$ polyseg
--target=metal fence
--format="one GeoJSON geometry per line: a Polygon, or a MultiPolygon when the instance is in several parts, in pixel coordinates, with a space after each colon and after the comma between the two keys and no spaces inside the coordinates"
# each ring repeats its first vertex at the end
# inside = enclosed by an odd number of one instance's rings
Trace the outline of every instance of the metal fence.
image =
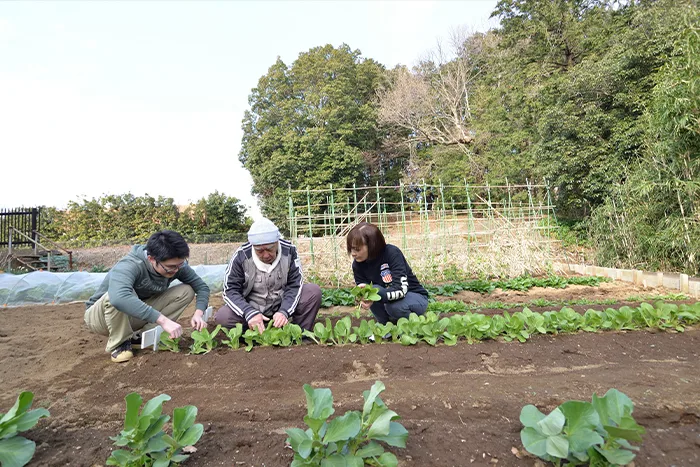
{"type": "MultiPolygon", "coordinates": [[[[0,209],[0,247],[8,247],[10,243],[10,228],[13,227],[37,242],[37,233],[40,229],[40,208],[13,208],[11,209],[0,209]]],[[[25,245],[33,245],[32,241],[20,235],[13,235],[12,240],[12,246],[25,245]]]]}

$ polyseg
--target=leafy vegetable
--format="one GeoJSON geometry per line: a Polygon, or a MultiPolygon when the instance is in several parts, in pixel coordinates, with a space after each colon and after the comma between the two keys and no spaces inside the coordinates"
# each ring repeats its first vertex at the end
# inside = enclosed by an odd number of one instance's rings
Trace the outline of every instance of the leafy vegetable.
{"type": "Polygon", "coordinates": [[[178,465],[190,457],[182,453],[184,447],[196,445],[203,433],[203,424],[194,424],[198,409],[194,405],[173,409],[172,435],[166,434],[163,430],[164,425],[170,420],[169,416],[162,414],[163,402],[170,400],[170,396],[163,394],[155,397],[147,402],[139,415],[139,409],[143,401],[138,393],[134,392],[125,396],[126,410],[124,428],[118,436],[110,437],[114,442],[115,446],[126,448],[113,451],[105,464],[124,467],[138,467],[142,466],[165,467],[172,465],[178,465]]]}
{"type": "Polygon", "coordinates": [[[599,466],[616,465],[626,465],[634,459],[637,448],[631,445],[629,441],[642,442],[641,435],[645,433],[644,428],[638,425],[632,417],[633,403],[627,396],[615,389],[610,389],[601,399],[594,394],[592,403],[579,401],[567,401],[546,416],[533,405],[524,406],[519,417],[524,427],[521,431],[521,441],[528,452],[545,460],[553,462],[558,466],[563,459],[573,464],[588,463],[599,466]]]}
{"type": "Polygon", "coordinates": [[[35,426],[40,419],[50,415],[47,409],[41,408],[30,410],[34,396],[32,392],[25,391],[20,393],[11,409],[0,417],[0,464],[4,467],[21,467],[27,464],[34,455],[36,446],[35,442],[18,435],[19,432],[26,431],[35,426]]]}
{"type": "Polygon", "coordinates": [[[376,302],[382,300],[378,293],[379,289],[372,286],[372,284],[366,284],[362,287],[356,285],[351,291],[351,293],[359,303],[358,304],[355,313],[355,317],[359,319],[361,315],[361,301],[371,301],[376,302]]]}
{"type": "Polygon", "coordinates": [[[331,390],[326,388],[316,389],[307,384],[303,386],[307,402],[307,414],[303,419],[309,429],[291,428],[286,430],[288,436],[287,441],[295,452],[291,467],[362,466],[366,464],[382,466],[398,466],[398,461],[395,455],[386,451],[380,442],[396,447],[404,448],[408,433],[402,425],[394,420],[399,418],[398,414],[390,410],[378,396],[386,389],[382,381],[376,381],[369,391],[363,393],[364,402],[362,411],[348,411],[344,415],[329,419],[335,412],[331,390]]]}
{"type": "Polygon", "coordinates": [[[167,333],[163,332],[162,334],[161,332],[158,346],[159,350],[165,350],[173,352],[180,352],[179,346],[180,338],[171,339],[167,333]]]}
{"type": "Polygon", "coordinates": [[[191,335],[194,341],[190,348],[190,354],[204,354],[209,352],[215,348],[219,343],[214,338],[222,329],[221,325],[217,325],[215,329],[210,333],[206,327],[200,331],[193,331],[191,335]]]}

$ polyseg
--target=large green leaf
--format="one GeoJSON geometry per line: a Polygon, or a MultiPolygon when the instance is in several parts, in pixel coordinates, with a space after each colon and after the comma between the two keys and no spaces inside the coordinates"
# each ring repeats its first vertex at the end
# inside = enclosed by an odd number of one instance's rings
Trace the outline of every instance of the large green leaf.
{"type": "Polygon", "coordinates": [[[324,444],[352,439],[357,436],[361,428],[361,418],[359,412],[355,411],[349,411],[342,416],[337,417],[330,422],[323,440],[324,444]]]}
{"type": "Polygon", "coordinates": [[[385,436],[389,434],[390,424],[391,420],[395,419],[399,415],[395,412],[387,409],[381,413],[371,425],[367,435],[371,440],[379,436],[385,436]]]}
{"type": "Polygon", "coordinates": [[[603,425],[604,429],[613,437],[618,438],[622,438],[629,441],[639,442],[643,441],[641,435],[647,431],[642,426],[638,425],[634,419],[628,415],[623,417],[620,423],[620,426],[616,427],[607,425],[603,425]]]}
{"type": "Polygon", "coordinates": [[[197,407],[190,405],[183,407],[175,408],[173,412],[173,435],[175,439],[178,439],[182,433],[183,433],[194,424],[198,411],[197,407]]]}
{"type": "Polygon", "coordinates": [[[12,408],[5,414],[0,419],[0,425],[5,422],[10,420],[23,413],[27,411],[31,406],[34,396],[32,392],[27,391],[23,391],[17,398],[12,408]]]}
{"type": "Polygon", "coordinates": [[[372,441],[366,445],[356,451],[356,455],[363,458],[380,456],[384,452],[384,448],[378,443],[372,441]]]}
{"type": "Polygon", "coordinates": [[[546,452],[551,456],[560,458],[564,459],[568,457],[569,447],[569,442],[564,435],[557,435],[548,437],[546,444],[546,452]]]}
{"type": "Polygon", "coordinates": [[[306,395],[308,416],[314,419],[324,420],[324,421],[334,413],[333,402],[333,397],[330,389],[324,388],[315,389],[306,383],[303,388],[306,395]]]}
{"type": "Polygon", "coordinates": [[[619,449],[603,449],[596,446],[595,448],[597,452],[604,456],[606,460],[612,464],[621,465],[626,465],[630,463],[636,457],[635,453],[627,450],[619,449]]]}
{"type": "Polygon", "coordinates": [[[526,427],[535,428],[540,421],[545,418],[545,415],[541,412],[533,405],[530,404],[523,407],[521,411],[520,418],[521,423],[526,427]]]}
{"type": "Polygon", "coordinates": [[[566,420],[564,416],[559,408],[557,408],[537,423],[538,428],[544,435],[549,436],[554,436],[560,434],[562,430],[566,420]]]}
{"type": "Polygon", "coordinates": [[[321,463],[321,467],[364,467],[364,460],[360,457],[354,456],[350,454],[334,454],[326,458],[322,459],[321,463]]]}
{"type": "Polygon", "coordinates": [[[134,429],[138,427],[138,418],[139,420],[138,412],[140,407],[142,403],[142,399],[140,395],[136,392],[132,392],[125,397],[126,405],[126,410],[125,421],[124,426],[125,430],[129,430],[134,429]]]}
{"type": "Polygon", "coordinates": [[[599,434],[594,431],[599,423],[599,418],[598,414],[591,403],[580,401],[566,401],[559,408],[566,418],[566,424],[564,430],[567,436],[570,445],[569,449],[573,452],[578,454],[577,457],[587,457],[586,453],[591,446],[604,444],[604,440],[599,434]]]}
{"type": "Polygon", "coordinates": [[[192,446],[197,443],[203,434],[204,428],[202,424],[198,423],[189,427],[177,440],[182,447],[188,446],[192,446]]]}
{"type": "Polygon", "coordinates": [[[48,417],[50,414],[47,410],[43,408],[39,408],[23,413],[15,418],[11,423],[16,424],[17,432],[25,431],[34,427],[40,418],[48,417]]]}
{"type": "Polygon", "coordinates": [[[382,467],[398,467],[398,461],[395,455],[389,452],[385,452],[377,459],[378,465],[382,467]]]}
{"type": "Polygon", "coordinates": [[[600,423],[604,425],[609,425],[611,421],[619,425],[623,416],[632,413],[633,408],[633,404],[629,397],[614,388],[607,391],[604,397],[600,398],[594,393],[592,397],[593,404],[600,417],[600,423]]]}
{"type": "Polygon", "coordinates": [[[289,437],[287,441],[291,446],[294,452],[299,453],[302,457],[306,458],[310,452],[310,444],[309,447],[309,451],[305,453],[300,453],[300,446],[302,442],[312,440],[305,431],[299,428],[291,428],[286,430],[289,437]]]}
{"type": "Polygon", "coordinates": [[[369,392],[365,393],[363,409],[363,418],[367,417],[372,409],[375,400],[379,394],[385,390],[385,385],[380,381],[376,381],[371,387],[369,392]]]}
{"type": "Polygon", "coordinates": [[[140,456],[135,455],[128,451],[124,450],[116,450],[111,453],[110,457],[106,460],[106,465],[125,466],[130,462],[132,462],[140,458],[140,456]]]}
{"type": "Polygon", "coordinates": [[[160,394],[147,402],[144,407],[141,413],[141,417],[145,417],[149,416],[155,418],[160,417],[163,408],[162,406],[165,401],[168,401],[172,398],[166,394],[160,394]]]}
{"type": "Polygon", "coordinates": [[[405,448],[406,444],[406,440],[408,436],[408,431],[400,423],[391,421],[389,427],[389,432],[387,435],[379,436],[375,436],[374,439],[376,440],[385,442],[391,446],[405,448]]]}
{"type": "Polygon", "coordinates": [[[540,432],[537,427],[525,427],[520,432],[522,444],[528,452],[538,457],[544,458],[547,454],[547,444],[546,444],[548,437],[540,432]]]}
{"type": "Polygon", "coordinates": [[[153,437],[148,440],[146,447],[143,452],[143,453],[147,454],[151,454],[165,451],[170,448],[170,444],[161,436],[156,436],[158,437],[153,437]]]}
{"type": "MultiPolygon", "coordinates": [[[[151,421],[149,425],[143,434],[143,439],[147,440],[157,435],[162,429],[165,424],[169,421],[170,417],[166,415],[162,415],[155,420],[156,421],[151,421]]],[[[141,422],[153,419],[149,418],[141,418],[141,422]]]]}
{"type": "Polygon", "coordinates": [[[33,457],[35,450],[35,443],[32,441],[20,436],[16,436],[11,438],[0,440],[0,465],[3,467],[21,467],[27,464],[33,457]]]}

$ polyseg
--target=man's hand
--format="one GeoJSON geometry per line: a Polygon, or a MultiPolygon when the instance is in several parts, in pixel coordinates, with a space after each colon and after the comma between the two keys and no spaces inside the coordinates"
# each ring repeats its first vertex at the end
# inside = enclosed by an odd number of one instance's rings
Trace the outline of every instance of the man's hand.
{"type": "Polygon", "coordinates": [[[279,328],[283,327],[285,325],[289,322],[288,318],[281,312],[276,312],[273,316],[273,323],[274,327],[279,328]]]}
{"type": "Polygon", "coordinates": [[[182,336],[182,326],[176,322],[171,320],[164,315],[161,314],[159,318],[155,322],[162,327],[164,331],[168,333],[170,338],[174,339],[182,336]]]}
{"type": "Polygon", "coordinates": [[[261,334],[264,332],[266,325],[265,327],[264,321],[269,321],[269,318],[260,313],[251,318],[248,322],[248,328],[256,330],[261,334]]]}
{"type": "Polygon", "coordinates": [[[197,309],[191,319],[190,324],[195,330],[200,331],[207,327],[207,322],[203,320],[203,316],[204,312],[199,309],[197,309]]]}

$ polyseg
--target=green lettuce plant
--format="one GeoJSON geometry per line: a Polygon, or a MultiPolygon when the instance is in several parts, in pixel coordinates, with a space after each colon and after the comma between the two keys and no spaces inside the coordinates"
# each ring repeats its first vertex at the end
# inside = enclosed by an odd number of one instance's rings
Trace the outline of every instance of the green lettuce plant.
{"type": "Polygon", "coordinates": [[[292,428],[286,430],[288,436],[287,440],[294,452],[294,459],[290,467],[309,467],[344,466],[361,467],[365,465],[392,467],[399,465],[394,453],[386,452],[380,442],[396,447],[404,448],[408,433],[402,425],[394,420],[400,418],[396,412],[389,410],[378,395],[386,389],[382,382],[376,381],[369,391],[363,393],[364,403],[362,411],[348,411],[344,415],[329,419],[335,412],[331,390],[326,388],[314,389],[309,384],[304,385],[307,403],[307,414],[303,419],[309,429],[292,428]]]}
{"type": "Polygon", "coordinates": [[[35,442],[18,435],[21,431],[27,431],[36,425],[40,419],[50,415],[48,410],[41,408],[30,410],[34,396],[32,392],[25,391],[21,392],[12,408],[0,417],[0,466],[5,467],[21,467],[29,463],[35,452],[36,447],[35,442]]]}
{"type": "Polygon", "coordinates": [[[355,310],[354,315],[358,320],[361,316],[361,305],[362,301],[371,301],[376,302],[381,300],[381,296],[378,294],[379,290],[378,288],[372,286],[372,284],[365,284],[363,287],[357,286],[351,289],[351,293],[355,298],[359,302],[355,310]]]}
{"type": "Polygon", "coordinates": [[[172,424],[172,436],[163,431],[164,425],[170,420],[170,416],[162,414],[164,402],[170,400],[170,396],[162,394],[153,398],[146,403],[139,414],[139,410],[143,401],[138,393],[134,392],[125,396],[126,410],[124,428],[118,436],[110,437],[114,442],[115,446],[126,449],[120,449],[113,451],[107,460],[106,465],[125,467],[167,467],[171,465],[176,466],[188,459],[189,455],[183,453],[183,448],[197,444],[203,433],[203,425],[194,423],[198,409],[194,406],[187,406],[174,409],[172,424]]]}
{"type": "Polygon", "coordinates": [[[233,327],[229,329],[223,328],[222,327],[222,331],[228,339],[221,340],[223,344],[226,345],[232,349],[238,349],[240,346],[240,339],[243,334],[242,323],[238,323],[233,327]]]}
{"type": "Polygon", "coordinates": [[[221,325],[217,325],[215,329],[211,332],[206,328],[205,328],[200,331],[193,331],[191,335],[194,341],[190,348],[190,354],[204,354],[209,352],[215,348],[219,343],[214,338],[222,329],[221,325]]]}
{"type": "Polygon", "coordinates": [[[558,466],[565,460],[573,465],[587,464],[599,466],[623,466],[633,461],[639,448],[631,445],[630,442],[641,442],[645,429],[637,424],[631,414],[633,410],[633,403],[626,395],[615,389],[610,389],[602,398],[594,394],[591,403],[580,401],[567,401],[545,416],[533,405],[524,406],[519,417],[524,427],[521,431],[521,441],[528,452],[558,466]]]}
{"type": "Polygon", "coordinates": [[[165,350],[173,352],[180,352],[179,343],[181,338],[176,338],[174,339],[169,337],[167,333],[164,332],[160,334],[159,342],[158,346],[159,350],[165,350]]]}

